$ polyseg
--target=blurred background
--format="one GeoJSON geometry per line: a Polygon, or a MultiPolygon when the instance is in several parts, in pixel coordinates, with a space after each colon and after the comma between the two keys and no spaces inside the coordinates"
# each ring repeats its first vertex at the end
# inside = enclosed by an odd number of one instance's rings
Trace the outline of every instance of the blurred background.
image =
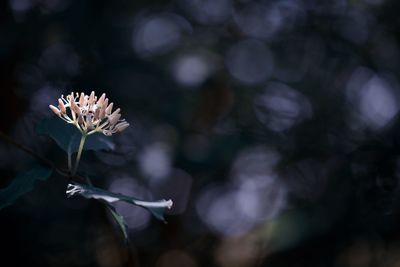
{"type": "MultiPolygon", "coordinates": [[[[54,174],[46,183],[38,182],[34,190],[0,212],[1,266],[128,266],[185,267],[218,266],[222,267],[281,266],[400,266],[400,156],[400,122],[397,115],[400,108],[399,76],[400,72],[399,17],[400,3],[395,0],[181,0],[89,1],[67,0],[9,0],[0,2],[0,55],[1,129],[22,144],[55,161],[58,166],[66,166],[66,157],[51,139],[36,134],[34,128],[41,119],[54,116],[47,106],[56,103],[58,96],[74,91],[106,93],[131,126],[123,132],[112,137],[115,151],[84,154],[81,168],[91,175],[95,186],[144,199],[172,198],[175,204],[166,217],[168,225],[156,220],[145,210],[122,203],[114,205],[128,223],[130,242],[125,244],[120,231],[102,205],[95,201],[77,197],[65,199],[66,180],[54,174]]],[[[0,186],[5,187],[17,173],[33,162],[31,157],[0,140],[0,186]]]]}

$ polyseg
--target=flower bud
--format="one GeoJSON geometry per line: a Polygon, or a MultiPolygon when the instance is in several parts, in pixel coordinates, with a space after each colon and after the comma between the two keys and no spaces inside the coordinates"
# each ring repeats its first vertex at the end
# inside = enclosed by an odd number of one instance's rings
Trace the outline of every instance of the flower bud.
{"type": "Polygon", "coordinates": [[[64,114],[66,113],[66,109],[62,99],[58,99],[59,107],[60,111],[64,114]]]}
{"type": "Polygon", "coordinates": [[[83,93],[81,93],[79,101],[80,108],[81,107],[85,106],[86,103],[84,102],[86,102],[85,99],[86,101],[85,94],[83,93]]]}
{"type": "Polygon", "coordinates": [[[81,110],[80,109],[77,105],[73,99],[71,102],[71,108],[77,115],[78,116],[81,114],[81,110]]]}
{"type": "Polygon", "coordinates": [[[105,95],[106,97],[105,93],[103,93],[97,102],[97,106],[102,106],[103,103],[105,99],[105,95]]]}
{"type": "Polygon", "coordinates": [[[126,129],[129,125],[129,123],[125,122],[123,122],[116,125],[116,131],[121,132],[126,129]]]}
{"type": "Polygon", "coordinates": [[[99,119],[102,120],[105,118],[106,111],[105,113],[108,103],[108,98],[106,98],[102,104],[100,108],[99,119]]]}
{"type": "Polygon", "coordinates": [[[122,115],[114,112],[111,116],[110,114],[109,121],[109,122],[111,126],[116,124],[120,118],[121,116],[122,115]]]}
{"type": "Polygon", "coordinates": [[[49,107],[56,115],[60,116],[61,111],[59,109],[52,105],[49,105],[49,107]]]}
{"type": "Polygon", "coordinates": [[[95,100],[95,95],[94,91],[92,91],[89,98],[89,101],[88,101],[91,106],[94,102],[95,100]]]}
{"type": "Polygon", "coordinates": [[[110,115],[113,107],[113,103],[109,103],[111,104],[106,108],[106,111],[105,111],[107,115],[110,115]]]}

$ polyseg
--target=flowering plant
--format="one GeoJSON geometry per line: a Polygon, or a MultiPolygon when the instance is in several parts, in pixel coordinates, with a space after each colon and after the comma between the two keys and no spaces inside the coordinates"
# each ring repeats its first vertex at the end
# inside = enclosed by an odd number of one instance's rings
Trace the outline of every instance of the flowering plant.
{"type": "Polygon", "coordinates": [[[69,158],[69,168],[73,176],[76,173],[85,141],[87,136],[101,131],[105,136],[110,136],[116,132],[120,132],[127,128],[130,125],[125,120],[121,119],[120,109],[118,108],[112,113],[113,103],[108,104],[109,101],[104,92],[98,100],[95,94],[93,90],[90,95],[81,94],[72,92],[64,98],[63,94],[58,100],[58,107],[51,105],[48,106],[54,113],[67,123],[72,124],[79,130],[82,135],[75,166],[72,170],[69,158]]]}
{"type": "Polygon", "coordinates": [[[36,158],[50,169],[42,166],[33,169],[16,177],[13,182],[6,189],[0,190],[0,209],[11,204],[18,197],[32,188],[35,180],[44,180],[48,178],[54,169],[59,174],[69,179],[66,192],[68,197],[77,195],[98,200],[105,204],[121,228],[126,239],[128,237],[126,227],[122,217],[110,204],[119,201],[123,201],[147,209],[157,218],[164,221],[163,211],[171,208],[173,204],[172,200],[146,201],[137,199],[131,196],[126,196],[94,187],[86,174],[78,172],[79,164],[84,150],[97,150],[111,147],[109,143],[99,137],[96,133],[101,134],[106,137],[124,131],[130,124],[121,118],[121,112],[120,108],[113,110],[114,104],[109,102],[109,100],[104,93],[98,98],[93,91],[89,96],[84,93],[76,93],[72,92],[65,97],[62,95],[58,100],[58,105],[49,105],[49,108],[66,124],[60,125],[58,121],[51,120],[47,120],[43,122],[37,127],[37,131],[41,134],[46,134],[53,138],[60,147],[67,153],[68,159],[68,169],[66,170],[55,166],[51,161],[41,157],[34,152],[18,144],[7,136],[0,132],[0,136],[36,158]],[[66,125],[71,125],[79,131],[78,133],[69,127],[65,128],[66,125]],[[72,164],[72,154],[77,153],[74,164],[72,164]],[[86,184],[76,182],[76,179],[83,180],[86,184]],[[25,187],[21,188],[22,183],[25,187]]]}

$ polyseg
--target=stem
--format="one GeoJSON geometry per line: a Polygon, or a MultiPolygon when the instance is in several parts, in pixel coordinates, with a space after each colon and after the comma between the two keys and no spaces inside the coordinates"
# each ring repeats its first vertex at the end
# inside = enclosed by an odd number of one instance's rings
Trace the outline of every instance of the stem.
{"type": "Polygon", "coordinates": [[[78,168],[81,157],[83,150],[83,149],[87,135],[88,134],[82,134],[78,151],[77,156],[75,161],[75,165],[73,170],[72,172],[72,176],[74,176],[75,175],[78,168]]]}
{"type": "Polygon", "coordinates": [[[28,154],[35,158],[43,164],[46,165],[54,170],[61,175],[65,176],[65,173],[54,165],[51,161],[45,158],[28,148],[18,143],[6,134],[4,132],[0,131],[0,138],[4,139],[3,140],[28,154]]]}

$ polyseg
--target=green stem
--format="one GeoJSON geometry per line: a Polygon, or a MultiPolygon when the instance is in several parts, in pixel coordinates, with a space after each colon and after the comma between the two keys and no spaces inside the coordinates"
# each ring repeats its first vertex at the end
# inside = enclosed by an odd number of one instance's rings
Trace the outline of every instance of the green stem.
{"type": "Polygon", "coordinates": [[[75,175],[78,168],[81,157],[83,150],[83,149],[87,135],[86,134],[82,134],[78,151],[77,156],[75,161],[75,165],[73,170],[72,172],[72,176],[74,176],[75,175]]]}

